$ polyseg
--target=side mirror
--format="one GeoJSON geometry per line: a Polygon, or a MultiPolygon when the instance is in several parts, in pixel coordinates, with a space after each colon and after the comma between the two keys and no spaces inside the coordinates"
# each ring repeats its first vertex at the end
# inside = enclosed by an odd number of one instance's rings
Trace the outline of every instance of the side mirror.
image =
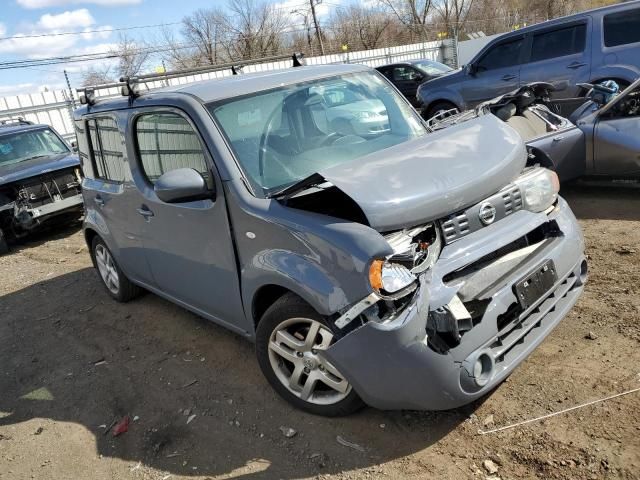
{"type": "Polygon", "coordinates": [[[72,141],[71,144],[70,143],[73,152],[76,153],[78,152],[78,146],[77,141],[72,141]]]}
{"type": "Polygon", "coordinates": [[[414,80],[418,83],[422,83],[425,79],[424,75],[420,74],[416,74],[414,78],[414,80]]]}
{"type": "Polygon", "coordinates": [[[167,203],[176,203],[200,200],[211,198],[215,195],[215,191],[209,189],[206,181],[202,175],[194,169],[190,168],[181,168],[167,172],[158,178],[154,186],[154,190],[159,199],[167,203]]]}
{"type": "Polygon", "coordinates": [[[472,63],[465,65],[464,70],[466,75],[474,76],[477,72],[478,70],[476,65],[472,63]]]}

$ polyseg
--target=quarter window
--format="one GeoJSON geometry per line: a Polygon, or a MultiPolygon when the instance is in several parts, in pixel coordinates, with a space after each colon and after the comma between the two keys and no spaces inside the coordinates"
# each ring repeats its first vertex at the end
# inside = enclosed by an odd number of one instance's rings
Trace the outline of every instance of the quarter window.
{"type": "Polygon", "coordinates": [[[91,152],[93,161],[95,177],[109,181],[120,182],[124,181],[124,157],[122,147],[122,140],[116,124],[115,120],[109,117],[91,119],[87,122],[88,126],[91,152]]]}
{"type": "Polygon", "coordinates": [[[181,168],[192,168],[199,172],[210,183],[210,176],[206,163],[204,152],[198,136],[187,120],[178,114],[170,113],[141,114],[136,123],[136,134],[139,156],[144,172],[152,184],[163,174],[169,171],[181,168]]]}
{"type": "Polygon", "coordinates": [[[583,52],[585,47],[586,33],[586,25],[583,24],[546,32],[534,35],[533,39],[531,57],[530,61],[533,62],[570,55],[583,52]]]}
{"type": "Polygon", "coordinates": [[[490,49],[488,53],[478,62],[478,71],[499,69],[500,68],[508,67],[519,64],[524,40],[520,38],[516,40],[500,44],[490,49]]]}
{"type": "Polygon", "coordinates": [[[640,42],[640,9],[635,9],[622,12],[609,14],[604,16],[604,42],[606,47],[611,47],[633,43],[640,42]]]}

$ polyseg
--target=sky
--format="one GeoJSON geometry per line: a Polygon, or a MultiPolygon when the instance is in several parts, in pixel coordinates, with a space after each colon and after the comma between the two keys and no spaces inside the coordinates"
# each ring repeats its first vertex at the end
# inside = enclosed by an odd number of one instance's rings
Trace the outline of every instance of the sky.
{"type": "MultiPolygon", "coordinates": [[[[217,0],[0,0],[0,61],[43,58],[109,51],[117,43],[120,32],[109,30],[127,27],[166,24],[177,24],[185,16],[199,8],[209,8],[217,5],[224,6],[225,2],[217,0]],[[33,37],[39,35],[62,32],[84,32],[76,35],[33,37]]],[[[84,72],[89,65],[77,63],[62,65],[51,65],[20,69],[0,70],[0,97],[42,91],[45,87],[51,90],[66,88],[63,70],[67,69],[73,89],[79,86],[84,72]]],[[[129,30],[125,32],[135,38],[143,38],[151,43],[160,41],[160,27],[129,30]]],[[[330,0],[318,6],[317,11],[321,21],[334,9],[349,0],[330,0]]],[[[308,4],[308,0],[281,0],[272,2],[287,12],[308,4]]],[[[179,29],[179,25],[169,25],[168,28],[179,29]]]]}

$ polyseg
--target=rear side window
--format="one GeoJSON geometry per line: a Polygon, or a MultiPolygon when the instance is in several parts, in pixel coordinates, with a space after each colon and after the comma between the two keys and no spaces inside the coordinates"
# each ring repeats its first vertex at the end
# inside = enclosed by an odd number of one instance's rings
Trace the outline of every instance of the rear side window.
{"type": "Polygon", "coordinates": [[[89,133],[90,149],[93,162],[94,177],[115,182],[120,182],[124,181],[124,156],[122,146],[122,139],[117,127],[115,120],[109,117],[102,117],[88,120],[87,125],[89,133]]]}
{"type": "Polygon", "coordinates": [[[521,53],[524,41],[523,37],[515,40],[507,42],[497,45],[490,49],[478,63],[477,67],[479,71],[499,69],[500,68],[516,65],[520,63],[521,53]]]}
{"type": "Polygon", "coordinates": [[[622,12],[609,14],[604,16],[604,43],[606,47],[611,47],[640,42],[640,9],[635,9],[622,12]]]}
{"type": "Polygon", "coordinates": [[[581,24],[569,27],[537,34],[533,36],[532,48],[530,61],[533,62],[570,55],[583,52],[585,48],[586,34],[586,24],[581,24]]]}
{"type": "Polygon", "coordinates": [[[139,157],[145,174],[151,183],[155,182],[161,175],[169,171],[181,168],[192,168],[199,172],[210,183],[210,176],[205,159],[204,151],[197,134],[186,119],[177,114],[171,113],[142,114],[136,121],[136,135],[139,157]]]}

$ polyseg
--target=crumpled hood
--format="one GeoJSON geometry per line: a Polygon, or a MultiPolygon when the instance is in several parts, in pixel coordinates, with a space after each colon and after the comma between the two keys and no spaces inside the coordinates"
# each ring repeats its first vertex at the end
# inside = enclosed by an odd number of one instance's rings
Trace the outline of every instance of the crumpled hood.
{"type": "Polygon", "coordinates": [[[78,156],[74,154],[69,153],[67,154],[54,155],[6,165],[0,165],[0,185],[8,184],[16,181],[75,166],[80,167],[80,162],[78,156]]]}
{"type": "Polygon", "coordinates": [[[503,122],[492,115],[486,115],[472,120],[349,162],[318,171],[321,176],[353,199],[360,206],[372,227],[382,232],[413,226],[440,218],[476,203],[496,192],[512,181],[522,172],[526,162],[526,149],[521,137],[503,122]]]}

